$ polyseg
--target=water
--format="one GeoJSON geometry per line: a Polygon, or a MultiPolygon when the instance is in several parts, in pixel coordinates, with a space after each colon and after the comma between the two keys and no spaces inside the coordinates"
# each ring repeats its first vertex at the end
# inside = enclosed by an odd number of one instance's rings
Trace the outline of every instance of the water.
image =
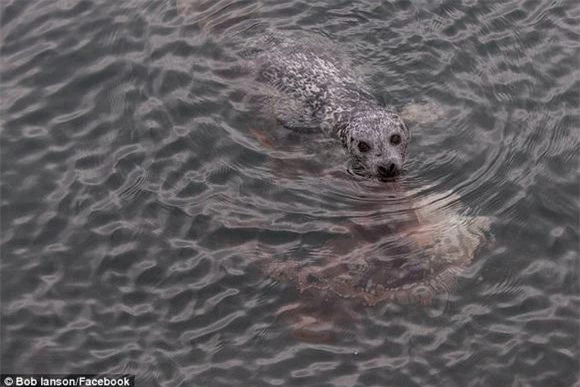
{"type": "Polygon", "coordinates": [[[203,4],[193,1],[49,1],[17,0],[2,3],[1,98],[2,133],[1,340],[1,372],[94,373],[135,372],[139,386],[269,386],[273,385],[398,386],[573,386],[578,379],[579,336],[578,197],[580,7],[573,1],[324,1],[219,1],[203,4]],[[400,196],[393,197],[385,184],[349,175],[349,162],[338,144],[315,135],[289,135],[259,114],[248,100],[251,86],[239,57],[239,36],[255,27],[325,36],[340,47],[371,81],[374,93],[391,107],[429,106],[437,119],[415,125],[400,196]],[[478,249],[452,289],[426,305],[383,303],[372,307],[319,300],[322,330],[309,341],[296,336],[284,311],[312,302],[292,284],[262,274],[253,253],[313,262],[328,253],[375,252],[403,239],[396,225],[408,201],[428,200],[439,195],[453,198],[441,206],[458,213],[493,218],[490,241],[478,249]],[[379,224],[378,233],[349,234],[350,221],[370,229],[379,224]]]}

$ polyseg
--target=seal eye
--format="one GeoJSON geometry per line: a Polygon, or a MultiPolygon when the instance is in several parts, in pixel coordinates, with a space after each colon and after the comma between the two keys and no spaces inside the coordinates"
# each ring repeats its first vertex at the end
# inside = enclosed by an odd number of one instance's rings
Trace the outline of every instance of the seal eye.
{"type": "Polygon", "coordinates": [[[363,153],[364,153],[370,150],[370,146],[365,142],[359,142],[358,145],[358,150],[363,153]]]}
{"type": "Polygon", "coordinates": [[[390,140],[391,144],[396,145],[398,145],[401,141],[401,136],[398,134],[393,134],[390,138],[390,140]]]}

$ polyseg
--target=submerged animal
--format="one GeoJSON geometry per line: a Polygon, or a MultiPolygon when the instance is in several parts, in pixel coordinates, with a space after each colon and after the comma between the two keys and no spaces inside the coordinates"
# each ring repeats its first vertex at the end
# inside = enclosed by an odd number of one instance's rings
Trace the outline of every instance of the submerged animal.
{"type": "Polygon", "coordinates": [[[458,198],[454,194],[431,196],[414,204],[413,215],[407,222],[407,226],[400,232],[396,230],[398,239],[404,242],[405,250],[391,256],[372,256],[364,247],[369,239],[375,240],[372,244],[379,244],[381,236],[394,233],[388,223],[380,224],[373,229],[362,227],[350,227],[350,238],[340,240],[331,244],[325,258],[316,263],[301,264],[295,260],[283,261],[270,256],[259,261],[263,270],[271,277],[295,285],[301,293],[310,289],[325,290],[328,294],[357,300],[371,306],[384,301],[391,301],[404,304],[413,303],[428,303],[437,294],[451,289],[458,276],[471,261],[477,249],[486,241],[492,220],[485,216],[471,217],[459,214],[447,209],[441,208],[441,202],[448,203],[458,198]],[[437,202],[437,208],[431,203],[437,202]]]}
{"type": "Polygon", "coordinates": [[[409,209],[414,215],[409,219],[407,228],[397,234],[405,247],[397,253],[392,249],[391,253],[378,256],[366,247],[380,245],[381,233],[393,233],[388,224],[378,225],[375,229],[351,227],[351,236],[330,243],[327,247],[327,255],[316,262],[301,262],[295,259],[283,260],[262,250],[257,264],[265,274],[274,280],[292,286],[301,296],[298,302],[281,310],[279,314],[289,323],[292,332],[297,338],[307,341],[328,341],[336,324],[357,316],[356,308],[362,306],[374,306],[380,303],[391,302],[402,304],[431,304],[435,298],[452,290],[463,272],[467,269],[477,250],[488,241],[491,219],[483,216],[469,217],[450,210],[448,204],[456,202],[458,196],[451,194],[426,197],[409,209]]]}
{"type": "Polygon", "coordinates": [[[278,121],[285,127],[298,131],[321,131],[327,135],[338,138],[354,162],[354,169],[358,174],[372,176],[382,179],[390,179],[400,174],[403,169],[410,137],[408,128],[398,115],[382,106],[369,90],[365,83],[348,60],[329,47],[329,43],[312,38],[307,41],[292,39],[286,36],[269,34],[257,43],[251,43],[254,50],[258,81],[273,87],[278,93],[274,103],[274,113],[278,121]]]}

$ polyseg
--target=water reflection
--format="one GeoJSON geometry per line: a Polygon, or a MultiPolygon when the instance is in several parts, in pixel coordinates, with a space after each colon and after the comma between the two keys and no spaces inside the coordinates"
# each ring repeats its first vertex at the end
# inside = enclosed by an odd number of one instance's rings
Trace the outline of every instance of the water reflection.
{"type": "Polygon", "coordinates": [[[574,385],[578,374],[578,148],[578,36],[575,4],[556,1],[310,1],[200,1],[203,20],[180,9],[174,1],[27,1],[3,3],[1,21],[1,181],[1,351],[3,372],[65,373],[136,372],[139,385],[187,386],[276,385],[574,385]],[[338,45],[362,72],[378,99],[414,118],[409,156],[399,188],[349,175],[348,161],[337,142],[320,136],[288,134],[256,112],[253,97],[262,93],[250,83],[240,41],[265,29],[322,36],[338,45]],[[453,286],[445,279],[430,305],[405,303],[412,293],[387,290],[427,280],[450,265],[458,269],[453,286]],[[288,278],[279,278],[273,269],[283,265],[288,278]],[[442,312],[435,314],[440,296],[446,299],[442,312]],[[414,106],[433,106],[424,114],[410,108],[414,106]],[[493,219],[488,233],[480,215],[493,219]],[[309,336],[308,344],[291,336],[309,336]]]}

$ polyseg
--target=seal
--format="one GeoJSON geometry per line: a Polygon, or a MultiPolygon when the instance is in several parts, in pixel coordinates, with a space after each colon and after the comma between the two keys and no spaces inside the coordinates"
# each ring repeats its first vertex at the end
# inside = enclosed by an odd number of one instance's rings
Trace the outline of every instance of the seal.
{"type": "Polygon", "coordinates": [[[358,76],[352,65],[342,57],[321,44],[313,44],[299,40],[293,40],[285,36],[269,36],[268,44],[263,44],[256,56],[257,72],[257,80],[273,87],[279,92],[274,107],[276,118],[284,127],[302,132],[319,130],[340,140],[343,146],[353,159],[353,169],[357,174],[377,177],[381,179],[390,179],[400,174],[403,169],[410,137],[409,130],[401,118],[395,112],[387,110],[369,90],[362,77],[358,76]]]}

